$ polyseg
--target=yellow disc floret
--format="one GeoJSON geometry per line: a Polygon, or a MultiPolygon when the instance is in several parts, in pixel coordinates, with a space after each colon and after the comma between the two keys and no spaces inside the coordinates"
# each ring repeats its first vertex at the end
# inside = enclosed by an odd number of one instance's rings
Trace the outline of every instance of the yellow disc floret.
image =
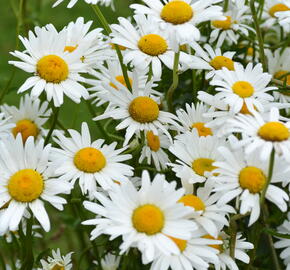
{"type": "Polygon", "coordinates": [[[271,15],[269,16],[276,17],[275,14],[277,12],[289,11],[290,9],[287,5],[280,3],[278,4],[277,4],[271,7],[268,12],[271,15]]]}
{"type": "Polygon", "coordinates": [[[150,149],[155,152],[157,152],[160,148],[160,140],[158,135],[154,135],[154,134],[152,131],[148,131],[146,134],[147,144],[150,149]]]}
{"type": "MultiPolygon", "coordinates": [[[[216,249],[220,251],[221,254],[223,251],[223,244],[214,244],[212,245],[207,245],[209,246],[216,249]]],[[[208,235],[204,235],[203,238],[215,240],[218,240],[223,241],[223,238],[219,236],[216,238],[212,237],[214,236],[208,235]]]]}
{"type": "Polygon", "coordinates": [[[148,235],[153,235],[158,233],[161,232],[164,226],[164,215],[160,208],[155,205],[151,204],[146,204],[139,207],[134,210],[132,216],[132,220],[133,226],[138,232],[147,234],[148,235]]]}
{"type": "Polygon", "coordinates": [[[158,105],[152,98],[144,96],[141,96],[136,98],[130,103],[129,108],[128,110],[131,117],[136,121],[141,123],[145,123],[152,122],[158,118],[159,114],[159,109],[158,105]]]}
{"type": "Polygon", "coordinates": [[[42,57],[38,62],[36,67],[37,71],[37,74],[43,79],[48,82],[53,83],[59,83],[67,79],[69,73],[69,69],[67,63],[60,57],[56,55],[49,55],[42,57]]]}
{"type": "Polygon", "coordinates": [[[192,163],[192,168],[195,172],[196,173],[201,176],[204,176],[205,172],[210,172],[218,167],[213,166],[212,164],[214,161],[214,160],[206,158],[201,158],[194,160],[192,163]]]}
{"type": "Polygon", "coordinates": [[[231,59],[227,57],[223,56],[217,56],[210,61],[210,65],[216,70],[219,70],[223,68],[224,67],[228,69],[229,70],[234,70],[234,61],[231,59]]]}
{"type": "Polygon", "coordinates": [[[265,185],[266,181],[266,177],[261,169],[257,168],[258,167],[248,166],[250,167],[246,167],[241,170],[239,176],[239,181],[240,185],[243,189],[247,189],[252,193],[254,194],[259,192],[262,191],[262,190],[265,185]]]}
{"type": "MultiPolygon", "coordinates": [[[[127,87],[125,79],[123,75],[119,75],[114,78],[120,83],[126,87],[127,87]]],[[[118,88],[114,83],[110,82],[110,86],[111,86],[117,90],[119,90],[118,88]]],[[[133,81],[130,77],[129,80],[131,86],[132,88],[132,85],[133,81]]]]}
{"type": "Polygon", "coordinates": [[[168,3],[164,6],[162,10],[160,15],[163,20],[170,23],[175,24],[173,25],[183,24],[191,20],[194,14],[192,7],[187,3],[183,1],[176,0],[168,3]]]}
{"type": "Polygon", "coordinates": [[[189,206],[193,208],[197,211],[204,211],[206,207],[203,201],[197,196],[190,194],[184,196],[178,201],[181,202],[186,206],[189,206]]]}
{"type": "Polygon", "coordinates": [[[38,136],[39,132],[39,130],[36,124],[32,121],[28,119],[24,119],[17,122],[15,127],[12,130],[13,135],[16,137],[18,133],[20,133],[24,142],[26,141],[29,136],[33,136],[35,138],[38,136]]]}
{"type": "Polygon", "coordinates": [[[187,241],[182,239],[177,238],[167,235],[166,236],[168,237],[176,244],[181,252],[182,252],[186,249],[187,245],[187,241]]]}
{"type": "Polygon", "coordinates": [[[65,270],[64,266],[62,266],[58,264],[57,264],[53,266],[51,270],[65,270]]]}
{"type": "Polygon", "coordinates": [[[249,82],[245,81],[237,81],[232,85],[232,89],[234,93],[238,95],[239,97],[244,98],[250,97],[252,96],[254,92],[254,88],[249,82]]]}
{"type": "Polygon", "coordinates": [[[213,26],[217,28],[224,29],[222,30],[227,30],[231,28],[232,22],[231,16],[226,16],[226,20],[214,20],[212,23],[213,26]]]}
{"type": "Polygon", "coordinates": [[[22,169],[11,176],[8,183],[8,191],[11,197],[15,200],[19,202],[31,202],[38,198],[42,193],[44,188],[44,184],[43,177],[36,171],[32,169],[22,169]]]}
{"type": "Polygon", "coordinates": [[[197,122],[191,125],[193,126],[190,127],[197,129],[199,136],[208,136],[208,135],[212,136],[213,134],[211,129],[207,127],[205,127],[205,124],[201,122],[197,122]]]}
{"type": "Polygon", "coordinates": [[[74,51],[78,46],[78,45],[74,46],[65,46],[64,51],[70,52],[70,53],[74,51]]]}
{"type": "MultiPolygon", "coordinates": [[[[290,71],[282,70],[280,70],[274,74],[274,78],[282,81],[288,85],[289,87],[290,83],[290,75],[289,73],[290,71]]],[[[290,93],[282,92],[284,93],[280,93],[287,96],[290,96],[290,93]]]]}
{"type": "Polygon", "coordinates": [[[74,161],[75,166],[80,170],[85,172],[88,173],[93,173],[98,172],[104,168],[106,164],[106,159],[102,152],[99,150],[92,147],[87,147],[80,150],[75,154],[74,161]]]}
{"type": "Polygon", "coordinates": [[[258,133],[259,136],[263,139],[267,141],[278,142],[286,140],[288,140],[290,135],[289,130],[283,123],[279,122],[268,122],[259,128],[258,133]]]}
{"type": "Polygon", "coordinates": [[[138,43],[138,46],[139,48],[142,52],[151,56],[157,56],[162,54],[166,52],[168,47],[167,43],[165,39],[159,35],[155,34],[149,34],[141,37],[138,43]]]}

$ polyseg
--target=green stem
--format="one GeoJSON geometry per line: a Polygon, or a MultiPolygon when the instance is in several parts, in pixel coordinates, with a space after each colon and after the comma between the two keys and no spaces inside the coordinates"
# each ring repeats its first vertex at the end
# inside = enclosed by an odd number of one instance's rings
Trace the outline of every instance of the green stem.
{"type": "Polygon", "coordinates": [[[273,148],[271,153],[269,162],[268,175],[267,180],[261,195],[260,201],[261,207],[264,203],[267,190],[272,178],[274,166],[275,158],[275,152],[274,148],[273,148]]]}
{"type": "Polygon", "coordinates": [[[25,252],[25,257],[22,265],[20,270],[29,270],[33,269],[34,260],[33,253],[32,239],[33,239],[32,233],[33,217],[32,215],[27,221],[26,234],[23,243],[23,249],[25,252]]]}
{"type": "Polygon", "coordinates": [[[45,139],[44,145],[45,143],[45,145],[48,144],[48,143],[53,132],[55,128],[57,121],[60,108],[61,107],[57,107],[55,108],[53,104],[52,106],[53,111],[52,120],[51,127],[45,139]]]}
{"type": "Polygon", "coordinates": [[[264,43],[263,38],[260,27],[259,28],[259,23],[256,10],[255,7],[255,0],[251,0],[250,5],[251,10],[254,23],[255,28],[257,35],[259,47],[259,50],[261,61],[263,68],[264,71],[267,71],[267,66],[265,54],[264,49],[264,43]]]}
{"type": "Polygon", "coordinates": [[[173,95],[178,85],[179,79],[178,70],[179,58],[180,52],[176,53],[175,53],[174,59],[173,72],[173,81],[167,93],[167,102],[168,108],[170,112],[173,112],[173,103],[172,98],[173,100],[173,95]]]}
{"type": "Polygon", "coordinates": [[[230,256],[231,256],[234,261],[235,259],[235,253],[236,241],[237,229],[237,225],[235,220],[233,219],[231,219],[230,224],[230,229],[229,227],[230,231],[230,256]]]}
{"type": "MultiPolygon", "coordinates": [[[[123,57],[120,49],[118,45],[114,44],[114,48],[116,51],[121,67],[122,71],[125,81],[127,87],[132,93],[132,89],[128,74],[127,69],[123,62],[123,57]]],[[[100,22],[103,27],[105,31],[108,36],[112,33],[112,31],[109,24],[106,19],[97,5],[91,5],[100,22]]]]}
{"type": "Polygon", "coordinates": [[[225,13],[228,9],[229,4],[229,0],[225,0],[224,3],[223,10],[225,13]]]}
{"type": "Polygon", "coordinates": [[[6,265],[3,257],[1,251],[0,252],[0,263],[1,269],[6,270],[6,265]]]}

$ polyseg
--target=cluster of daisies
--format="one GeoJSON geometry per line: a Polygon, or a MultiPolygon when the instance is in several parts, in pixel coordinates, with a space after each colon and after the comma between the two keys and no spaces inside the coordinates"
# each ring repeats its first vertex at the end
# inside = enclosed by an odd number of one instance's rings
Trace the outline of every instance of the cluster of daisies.
{"type": "MultiPolygon", "coordinates": [[[[0,234],[7,243],[30,238],[43,238],[41,230],[51,231],[49,204],[60,211],[65,211],[64,206],[72,203],[73,193],[78,189],[83,212],[82,231],[89,230],[93,248],[91,268],[107,270],[132,269],[172,270],[239,269],[258,266],[255,255],[260,243],[267,237],[271,269],[279,269],[282,262],[290,270],[290,216],[288,212],[290,184],[290,121],[288,117],[290,105],[290,53],[288,37],[290,30],[290,0],[247,1],[243,0],[147,0],[130,6],[133,16],[129,18],[118,18],[118,23],[109,25],[97,5],[115,6],[112,0],[84,0],[93,6],[104,28],[95,28],[94,23],[81,17],[58,31],[52,24],[30,30],[27,37],[19,37],[25,50],[12,52],[14,59],[8,63],[31,74],[17,90],[21,95],[19,106],[0,105],[0,234]],[[100,132],[96,135],[85,121],[89,116],[78,115],[82,123],[79,131],[61,122],[61,109],[66,106],[67,97],[76,103],[86,103],[92,114],[92,119],[100,132]],[[280,218],[279,224],[269,222],[274,211],[280,218]],[[105,239],[105,244],[96,245],[96,239],[105,239]]],[[[64,270],[74,269],[72,258],[81,260],[84,254],[77,254],[73,249],[65,256],[58,250],[52,252],[52,257],[42,258],[29,266],[29,253],[24,261],[18,260],[12,269],[64,270]]],[[[56,0],[54,6],[65,1],[71,9],[78,0],[56,0]]]]}

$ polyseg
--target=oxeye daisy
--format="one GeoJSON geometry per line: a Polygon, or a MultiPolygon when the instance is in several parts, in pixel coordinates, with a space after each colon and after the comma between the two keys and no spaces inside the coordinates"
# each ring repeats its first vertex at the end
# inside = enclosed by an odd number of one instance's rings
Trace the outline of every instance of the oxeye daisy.
{"type": "Polygon", "coordinates": [[[234,63],[234,71],[229,71],[228,69],[224,68],[221,70],[216,71],[216,75],[210,84],[216,87],[215,90],[219,92],[216,96],[216,98],[223,100],[229,107],[231,111],[235,113],[240,112],[244,105],[251,113],[256,111],[263,112],[264,108],[263,104],[268,102],[273,101],[273,96],[265,92],[277,89],[276,87],[271,87],[267,86],[271,80],[272,76],[268,73],[264,73],[261,64],[254,65],[250,63],[244,68],[240,63],[234,63]]]}
{"type": "MultiPolygon", "coordinates": [[[[261,154],[257,151],[250,154],[246,155],[243,149],[235,151],[225,147],[220,147],[218,150],[224,158],[224,161],[214,163],[218,168],[214,171],[218,174],[214,177],[215,185],[215,191],[223,193],[218,201],[218,205],[226,203],[238,197],[240,202],[239,213],[244,214],[250,211],[249,227],[260,217],[260,196],[266,185],[268,175],[269,157],[263,161],[259,156],[261,154]]],[[[272,178],[264,197],[275,204],[283,211],[287,211],[287,202],[289,199],[288,195],[283,190],[273,184],[276,183],[282,182],[286,179],[289,179],[290,171],[280,158],[275,164],[272,178]]]]}
{"type": "Polygon", "coordinates": [[[51,152],[51,145],[44,146],[44,142],[42,139],[35,143],[32,136],[27,139],[25,145],[23,145],[22,137],[19,134],[15,139],[12,135],[7,139],[0,142],[1,155],[0,162],[1,173],[0,186],[1,199],[0,206],[1,207],[8,203],[8,207],[3,210],[3,214],[0,220],[0,233],[8,229],[12,231],[17,230],[19,224],[26,210],[30,209],[34,216],[39,222],[46,232],[50,230],[50,223],[49,218],[44,206],[45,200],[59,210],[63,210],[63,205],[67,201],[58,195],[70,193],[71,185],[65,181],[61,181],[55,178],[53,171],[49,165],[48,159],[51,152]]]}
{"type": "MultiPolygon", "coordinates": [[[[126,47],[124,54],[124,63],[130,63],[139,70],[148,69],[151,64],[153,76],[156,78],[160,78],[162,73],[162,63],[170,69],[173,69],[174,57],[174,51],[177,46],[171,36],[171,40],[165,32],[160,30],[156,25],[156,21],[151,17],[146,17],[142,14],[133,16],[136,23],[136,27],[133,26],[130,21],[124,18],[119,18],[119,25],[114,24],[111,26],[113,31],[112,36],[112,43],[126,47]]],[[[191,56],[181,51],[179,57],[180,63],[187,63],[191,60],[191,56]]]]}
{"type": "Polygon", "coordinates": [[[171,137],[167,129],[166,124],[176,125],[176,116],[168,112],[162,111],[159,107],[159,98],[153,95],[156,91],[152,90],[153,80],[151,80],[142,88],[138,87],[137,83],[133,81],[132,93],[126,87],[119,83],[118,85],[119,91],[111,91],[110,103],[112,106],[106,110],[103,114],[95,118],[94,120],[99,120],[111,117],[111,118],[123,121],[115,129],[120,130],[126,128],[126,132],[124,144],[126,146],[135,133],[143,130],[146,131],[153,130],[154,135],[158,135],[158,130],[166,135],[171,139],[171,137]]]}
{"type": "Polygon", "coordinates": [[[55,133],[55,142],[59,145],[60,149],[54,147],[51,159],[53,163],[52,164],[56,169],[56,174],[61,175],[60,179],[74,182],[79,179],[79,184],[83,194],[89,193],[90,198],[97,189],[97,183],[105,190],[109,189],[114,183],[115,180],[121,182],[128,179],[127,177],[133,175],[133,168],[130,166],[122,163],[132,157],[128,154],[120,154],[127,148],[115,149],[117,144],[116,142],[109,145],[104,144],[104,139],[99,139],[92,142],[87,123],[82,123],[81,133],[74,130],[68,130],[71,137],[65,137],[62,133],[58,132],[55,133]]]}
{"type": "Polygon", "coordinates": [[[203,183],[210,176],[212,171],[216,168],[213,164],[215,161],[220,160],[221,156],[217,151],[217,147],[224,144],[224,141],[214,136],[199,136],[197,130],[193,129],[191,132],[187,132],[184,134],[177,136],[173,144],[169,148],[170,152],[177,157],[176,163],[171,163],[172,169],[181,180],[184,185],[191,185],[195,183],[203,183]]]}
{"type": "MultiPolygon", "coordinates": [[[[88,4],[98,4],[106,6],[112,5],[113,7],[113,0],[82,0],[84,1],[88,4]]],[[[79,0],[69,0],[69,2],[67,6],[68,8],[72,8],[78,1],[79,0]]],[[[56,0],[56,1],[53,6],[54,7],[58,5],[64,1],[66,0],[56,0]]]]}
{"type": "Polygon", "coordinates": [[[154,1],[146,0],[144,2],[147,6],[136,4],[129,6],[134,9],[136,13],[146,14],[152,16],[158,23],[162,31],[167,31],[171,34],[175,34],[178,44],[181,45],[200,40],[200,32],[197,26],[200,23],[211,20],[223,20],[222,10],[221,6],[213,5],[222,1],[220,0],[201,0],[197,1],[191,0],[170,0],[162,1],[158,0],[154,1]]]}
{"type": "Polygon", "coordinates": [[[276,17],[278,22],[279,23],[282,28],[283,26],[284,31],[289,33],[290,31],[290,1],[288,0],[281,0],[283,1],[273,6],[270,11],[272,16],[273,13],[273,17],[276,17]]]}
{"type": "Polygon", "coordinates": [[[139,159],[139,163],[141,163],[145,158],[146,160],[149,165],[153,163],[156,169],[159,171],[167,168],[167,163],[170,161],[168,155],[164,150],[167,149],[170,145],[170,141],[166,135],[162,134],[155,135],[151,130],[145,132],[145,144],[142,149],[141,154],[139,159]]]}
{"type": "Polygon", "coordinates": [[[228,120],[229,125],[228,132],[235,132],[242,133],[243,137],[236,145],[237,148],[245,144],[245,150],[247,154],[253,153],[254,151],[259,150],[261,159],[266,160],[270,155],[273,148],[276,153],[284,158],[288,161],[290,161],[290,121],[285,122],[280,120],[281,118],[278,108],[273,107],[269,113],[263,115],[256,112],[254,115],[241,115],[237,116],[233,119],[228,120]]]}
{"type": "Polygon", "coordinates": [[[64,256],[63,254],[62,256],[59,248],[55,251],[56,250],[52,250],[52,257],[48,257],[47,260],[40,260],[42,267],[43,268],[38,268],[38,270],[68,270],[72,269],[72,266],[71,257],[73,253],[74,252],[71,252],[64,256]]]}
{"type": "Polygon", "coordinates": [[[216,255],[219,251],[211,246],[222,244],[222,241],[213,239],[209,239],[202,237],[202,231],[195,231],[190,240],[184,240],[168,236],[177,246],[180,250],[180,254],[176,255],[174,254],[168,255],[160,254],[153,262],[151,266],[150,270],[159,270],[176,269],[183,270],[204,269],[208,269],[210,263],[216,263],[219,261],[216,255]]]}
{"type": "Polygon", "coordinates": [[[250,8],[245,4],[245,0],[234,1],[230,1],[229,9],[225,14],[226,20],[212,20],[212,27],[215,29],[211,32],[210,39],[211,44],[217,40],[216,48],[220,48],[226,39],[230,43],[237,44],[238,39],[240,35],[236,31],[241,31],[245,36],[249,35],[248,31],[255,31],[246,24],[247,20],[251,20],[251,16],[246,14],[250,8]]]}
{"type": "Polygon", "coordinates": [[[35,34],[30,30],[28,38],[19,37],[25,48],[25,52],[16,51],[10,53],[14,56],[20,59],[22,61],[9,61],[9,63],[33,75],[26,80],[23,85],[19,88],[18,93],[21,93],[31,88],[31,98],[37,98],[44,91],[46,92],[47,100],[49,101],[53,99],[54,105],[58,107],[63,104],[63,95],[66,95],[76,103],[80,102],[81,97],[85,98],[89,97],[88,90],[78,82],[85,80],[78,74],[81,72],[87,72],[87,66],[81,62],[82,52],[80,51],[76,51],[72,53],[65,51],[67,35],[65,30],[58,33],[52,25],[48,25],[41,28],[37,27],[34,29],[35,34]]]}
{"type": "Polygon", "coordinates": [[[115,185],[108,191],[109,198],[100,193],[96,192],[95,196],[99,203],[95,203],[86,201],[84,205],[86,209],[96,214],[96,218],[83,222],[86,225],[96,225],[91,234],[91,240],[102,234],[110,235],[111,240],[121,236],[123,241],[120,247],[120,254],[124,253],[131,247],[137,247],[142,254],[142,259],[143,263],[149,263],[154,259],[159,252],[166,255],[175,254],[180,254],[180,250],[176,245],[167,235],[184,240],[189,240],[191,236],[191,232],[197,230],[197,225],[185,217],[192,211],[177,201],[184,193],[183,189],[176,190],[176,182],[172,182],[168,183],[165,179],[164,175],[157,174],[151,182],[147,171],[143,171],[142,176],[142,186],[138,191],[129,180],[120,185],[115,185]]]}
{"type": "Polygon", "coordinates": [[[19,108],[5,104],[1,106],[1,110],[9,120],[7,120],[15,125],[11,130],[12,133],[16,138],[17,134],[21,134],[24,143],[29,136],[33,136],[36,141],[46,135],[47,131],[42,127],[47,121],[50,116],[51,111],[48,107],[48,103],[46,102],[41,103],[40,99],[32,99],[28,94],[23,97],[20,100],[19,108]]]}
{"type": "Polygon", "coordinates": [[[214,129],[207,127],[207,123],[214,119],[212,118],[204,117],[204,114],[208,112],[210,110],[209,106],[206,105],[202,103],[197,103],[195,106],[192,102],[191,107],[189,104],[185,104],[186,110],[182,109],[177,110],[176,113],[178,120],[178,122],[180,122],[182,126],[178,126],[178,131],[184,133],[193,129],[197,129],[199,137],[200,136],[205,136],[214,135],[215,131],[214,129]]]}

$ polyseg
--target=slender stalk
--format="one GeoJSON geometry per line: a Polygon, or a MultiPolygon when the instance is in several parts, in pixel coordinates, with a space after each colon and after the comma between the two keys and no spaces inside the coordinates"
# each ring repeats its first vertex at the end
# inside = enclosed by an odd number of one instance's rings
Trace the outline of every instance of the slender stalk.
{"type": "Polygon", "coordinates": [[[27,221],[26,234],[24,238],[23,245],[23,249],[25,253],[25,257],[22,265],[20,270],[29,270],[33,269],[34,260],[33,253],[32,239],[33,239],[32,233],[33,217],[32,215],[27,221]]]}
{"type": "Polygon", "coordinates": [[[173,95],[178,85],[179,79],[178,70],[179,58],[180,52],[176,53],[175,53],[174,59],[173,72],[173,81],[167,93],[167,102],[168,108],[170,112],[173,112],[173,103],[172,98],[173,100],[173,95]]]}
{"type": "Polygon", "coordinates": [[[57,121],[60,108],[60,107],[55,108],[53,104],[52,106],[53,110],[52,120],[51,127],[45,139],[45,140],[44,144],[48,144],[48,143],[53,132],[55,128],[57,121]]]}
{"type": "Polygon", "coordinates": [[[6,265],[3,257],[1,251],[0,252],[0,263],[1,269],[6,270],[6,265]]]}
{"type": "Polygon", "coordinates": [[[275,159],[275,152],[274,148],[273,148],[271,153],[269,163],[268,174],[267,181],[262,192],[260,199],[260,204],[263,205],[265,200],[265,197],[267,190],[272,178],[274,165],[275,159]]]}
{"type": "MultiPolygon", "coordinates": [[[[131,92],[132,90],[132,89],[128,74],[127,69],[123,62],[123,58],[122,54],[118,45],[114,44],[114,48],[116,51],[121,67],[124,78],[127,87],[131,92]]],[[[108,36],[112,33],[112,31],[109,24],[106,19],[97,5],[91,5],[100,22],[103,27],[105,31],[108,36]]]]}
{"type": "Polygon", "coordinates": [[[229,0],[225,0],[224,3],[223,10],[225,13],[228,9],[229,4],[229,0]]]}
{"type": "Polygon", "coordinates": [[[255,0],[251,0],[250,2],[250,6],[253,19],[255,28],[257,35],[259,47],[259,50],[261,61],[263,68],[264,71],[267,71],[267,66],[265,54],[264,49],[264,43],[263,38],[260,27],[259,28],[259,23],[256,10],[255,7],[255,0]]]}

